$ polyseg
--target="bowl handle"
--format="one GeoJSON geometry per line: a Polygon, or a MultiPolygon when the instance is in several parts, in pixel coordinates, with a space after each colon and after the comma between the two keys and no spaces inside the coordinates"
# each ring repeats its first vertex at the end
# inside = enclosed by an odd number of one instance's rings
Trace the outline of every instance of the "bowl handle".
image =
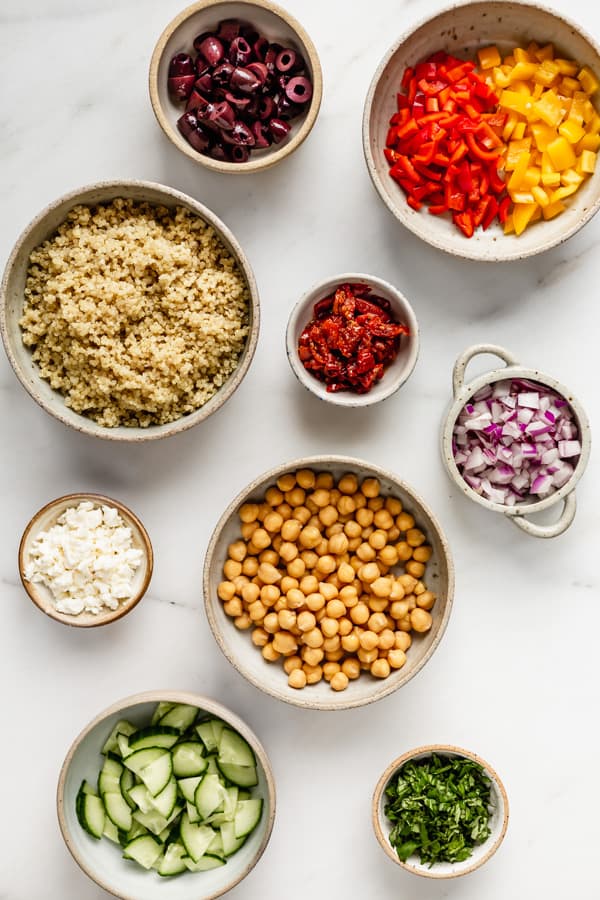
{"type": "Polygon", "coordinates": [[[514,366],[519,365],[518,360],[507,350],[499,345],[489,344],[476,344],[466,349],[456,360],[453,370],[453,391],[455,399],[464,385],[464,377],[466,368],[471,360],[476,356],[482,354],[492,354],[498,357],[505,362],[507,366],[514,366]]]}
{"type": "Polygon", "coordinates": [[[566,531],[572,523],[576,512],[576,501],[575,492],[571,491],[564,499],[563,510],[557,522],[551,525],[543,526],[535,523],[529,520],[523,515],[511,516],[512,521],[523,531],[532,536],[542,538],[551,538],[559,535],[566,531]]]}

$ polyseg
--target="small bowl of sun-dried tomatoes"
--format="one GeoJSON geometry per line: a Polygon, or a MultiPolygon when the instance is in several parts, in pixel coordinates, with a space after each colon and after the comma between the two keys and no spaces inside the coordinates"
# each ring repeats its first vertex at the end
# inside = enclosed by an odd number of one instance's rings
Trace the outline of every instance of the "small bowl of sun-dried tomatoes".
{"type": "Polygon", "coordinates": [[[397,289],[382,279],[362,274],[346,273],[322,281],[305,294],[294,308],[288,322],[286,337],[287,356],[294,373],[302,385],[322,399],[341,406],[354,407],[371,405],[389,397],[405,383],[415,367],[419,348],[418,324],[411,305],[397,289]]]}

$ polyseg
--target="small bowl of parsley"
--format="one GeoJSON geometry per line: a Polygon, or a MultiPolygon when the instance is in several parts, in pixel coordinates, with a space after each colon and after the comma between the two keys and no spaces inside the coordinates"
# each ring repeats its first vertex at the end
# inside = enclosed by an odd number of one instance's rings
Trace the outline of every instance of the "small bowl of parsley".
{"type": "Polygon", "coordinates": [[[412,873],[432,878],[449,878],[467,874],[484,864],[498,849],[506,833],[509,811],[507,794],[501,781],[489,764],[469,751],[450,745],[430,745],[411,750],[392,762],[380,778],[373,796],[373,824],[378,841],[390,859],[412,873]]]}

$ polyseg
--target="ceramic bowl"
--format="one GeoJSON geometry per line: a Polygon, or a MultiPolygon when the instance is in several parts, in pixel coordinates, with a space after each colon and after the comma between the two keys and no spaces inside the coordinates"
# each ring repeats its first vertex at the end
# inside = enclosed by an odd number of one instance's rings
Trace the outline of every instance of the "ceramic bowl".
{"type": "Polygon", "coordinates": [[[195,162],[217,172],[227,174],[247,174],[262,171],[285,159],[303,143],[315,124],[322,98],[322,73],[318,54],[311,39],[299,22],[284,9],[266,0],[201,0],[181,11],[167,26],[158,40],[151,59],[149,78],[150,97],[154,113],[161,128],[170,141],[182,152],[195,162]],[[193,40],[198,34],[215,28],[222,19],[235,18],[252,24],[270,41],[295,49],[303,55],[313,86],[313,96],[302,116],[292,121],[292,130],[283,142],[262,150],[252,151],[246,163],[235,163],[213,159],[196,151],[181,135],[176,124],[186,104],[173,102],[167,90],[168,69],[170,61],[177,52],[193,53],[193,40]]]}
{"type": "Polygon", "coordinates": [[[474,871],[490,859],[502,843],[508,826],[509,808],[507,795],[501,780],[489,764],[472,752],[450,745],[436,744],[421,747],[407,752],[392,762],[385,771],[376,786],[372,801],[372,820],[375,833],[380,845],[391,860],[406,870],[414,874],[434,879],[447,879],[467,874],[474,871]],[[484,770],[491,783],[491,810],[490,825],[491,833],[487,841],[474,849],[470,858],[458,863],[437,863],[430,867],[420,862],[419,858],[416,854],[408,858],[405,863],[400,860],[394,847],[390,844],[389,837],[392,826],[385,814],[384,809],[386,803],[385,788],[397,771],[409,760],[418,760],[430,757],[433,753],[452,758],[460,757],[469,759],[479,764],[484,770]]]}
{"type": "Polygon", "coordinates": [[[145,594],[151,579],[153,568],[153,551],[149,536],[142,523],[134,513],[120,502],[98,494],[74,493],[56,499],[48,503],[35,514],[28,524],[21,539],[18,554],[18,561],[21,580],[28,595],[38,608],[52,618],[64,624],[79,627],[93,627],[109,624],[124,616],[136,606],[145,594]],[[63,614],[57,610],[49,588],[42,584],[28,581],[25,576],[25,571],[30,558],[31,546],[41,532],[51,528],[66,509],[78,506],[81,501],[91,501],[95,506],[106,505],[117,509],[122,519],[131,530],[133,546],[143,551],[141,562],[134,575],[132,596],[121,602],[116,610],[107,609],[96,615],[86,611],[76,615],[63,614]]]}
{"type": "Polygon", "coordinates": [[[414,490],[396,476],[374,465],[352,458],[340,456],[320,456],[295,460],[278,466],[255,479],[229,505],[216,525],[207,550],[204,571],[204,592],[207,617],[215,638],[221,650],[237,671],[255,686],[275,698],[307,709],[338,710],[365,705],[385,697],[408,682],[430,659],[443,637],[451,611],[454,591],[454,568],[446,538],[433,514],[414,490]],[[426,634],[413,635],[413,642],[407,653],[407,661],[404,667],[393,671],[386,680],[375,679],[367,673],[350,682],[347,689],[338,693],[334,692],[325,681],[296,690],[288,686],[287,676],[279,663],[275,665],[265,662],[258,648],[253,645],[248,632],[238,630],[224,611],[217,594],[218,584],[223,580],[222,569],[228,555],[228,545],[241,537],[238,510],[246,502],[262,502],[266,490],[274,485],[281,475],[305,468],[331,473],[337,480],[345,473],[355,473],[358,478],[373,477],[380,480],[382,496],[394,496],[401,500],[404,509],[413,515],[417,524],[426,534],[433,551],[424,578],[427,585],[438,597],[432,610],[433,626],[426,634]]]}
{"type": "Polygon", "coordinates": [[[0,330],[8,358],[20,382],[34,400],[47,412],[63,423],[87,435],[116,441],[141,442],[170,436],[195,426],[220,408],[240,385],[248,370],[256,348],[259,326],[259,296],[253,272],[244,251],[226,225],[206,207],[194,199],[172,188],[160,184],[140,181],[113,181],[94,184],[68,193],[47,206],[24,230],[13,249],[6,266],[0,290],[0,330]],[[185,207],[213,227],[238,264],[249,288],[249,335],[237,367],[220,389],[199,409],[169,423],[145,428],[120,426],[111,428],[100,425],[93,420],[67,407],[63,395],[51,388],[48,382],[40,377],[37,365],[33,362],[31,352],[23,343],[19,321],[22,314],[28,262],[31,252],[45,240],[52,236],[71,210],[78,205],[92,205],[110,202],[118,197],[172,208],[178,206],[185,207]]]}
{"type": "Polygon", "coordinates": [[[442,425],[442,457],[449,476],[465,495],[487,509],[501,513],[526,533],[536,537],[549,538],[560,535],[572,524],[576,510],[575,488],[588,463],[591,447],[591,436],[589,423],[585,412],[577,400],[567,388],[553,378],[535,369],[522,367],[512,353],[500,346],[480,343],[469,348],[457,358],[453,372],[453,401],[442,425]],[[455,462],[452,447],[453,430],[458,416],[465,404],[480,388],[498,381],[512,378],[522,378],[541,383],[561,395],[571,405],[578,428],[582,450],[572,476],[562,487],[546,498],[530,503],[522,503],[517,506],[509,507],[491,501],[475,492],[463,478],[455,462]],[[479,354],[494,354],[506,364],[465,383],[465,370],[470,361],[479,354]],[[562,508],[558,520],[550,525],[542,525],[532,521],[528,517],[562,502],[562,508]]]}
{"type": "Polygon", "coordinates": [[[600,167],[569,200],[565,212],[551,220],[536,223],[519,236],[503,234],[500,225],[493,225],[485,233],[479,228],[471,239],[466,239],[446,216],[431,216],[425,208],[418,212],[409,207],[402,190],[389,175],[389,167],[383,155],[390,117],[396,110],[396,96],[404,70],[440,50],[471,59],[478,48],[496,43],[501,52],[536,41],[543,45],[551,41],[563,56],[575,59],[600,74],[600,49],[594,40],[575,24],[558,13],[536,4],[495,0],[495,2],[470,2],[448,6],[406,33],[390,48],[377,69],[366,98],[363,120],[363,142],[366,161],[373,184],[391,213],[406,227],[429,244],[454,255],[476,260],[499,262],[523,258],[548,250],[572,236],[596,213],[600,205],[600,167]]]}
{"type": "Polygon", "coordinates": [[[376,277],[360,273],[343,273],[320,282],[305,294],[295,306],[288,321],[286,336],[286,351],[289,364],[301,385],[324,401],[343,407],[362,407],[372,405],[394,394],[409,378],[416,364],[419,351],[419,327],[413,309],[402,293],[386,281],[376,277]],[[305,369],[298,355],[298,343],[301,333],[312,317],[315,303],[333,293],[340,284],[355,283],[368,284],[372,289],[372,294],[381,296],[390,302],[395,319],[409,327],[410,334],[401,338],[400,350],[396,358],[386,370],[382,379],[367,394],[358,394],[348,391],[331,393],[326,391],[326,386],[305,369]]]}
{"type": "Polygon", "coordinates": [[[75,739],[66,756],[60,773],[57,790],[57,809],[59,825],[67,848],[80,868],[100,887],[122,900],[211,900],[234,888],[253,868],[264,851],[271,835],[275,814],[275,785],[270,763],[265,751],[255,734],[239,717],[220,703],[198,694],[171,690],[159,690],[133,695],[117,702],[94,718],[75,739]],[[76,816],[75,799],[83,779],[95,784],[103,759],[100,750],[117,721],[124,718],[141,727],[149,722],[156,704],[161,701],[194,705],[206,713],[221,718],[241,734],[253,749],[257,761],[258,783],[256,790],[264,799],[263,816],[258,826],[238,852],[229,857],[226,865],[210,871],[186,874],[175,878],[163,878],[122,858],[120,848],[107,839],[97,840],[82,829],[76,816]]]}

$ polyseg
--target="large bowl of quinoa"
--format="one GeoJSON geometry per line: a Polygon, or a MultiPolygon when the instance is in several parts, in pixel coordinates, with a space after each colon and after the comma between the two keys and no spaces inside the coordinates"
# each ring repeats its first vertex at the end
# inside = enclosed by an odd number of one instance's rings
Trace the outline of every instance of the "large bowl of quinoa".
{"type": "Polygon", "coordinates": [[[239,386],[250,365],[258,338],[259,302],[254,276],[242,248],[226,226],[207,208],[189,196],[159,184],[134,181],[102,183],[71,192],[46,208],[22,233],[8,261],[1,288],[0,327],[7,355],[22,385],[47,412],[83,433],[115,440],[138,441],[164,437],[196,425],[217,410],[239,386]]]}

